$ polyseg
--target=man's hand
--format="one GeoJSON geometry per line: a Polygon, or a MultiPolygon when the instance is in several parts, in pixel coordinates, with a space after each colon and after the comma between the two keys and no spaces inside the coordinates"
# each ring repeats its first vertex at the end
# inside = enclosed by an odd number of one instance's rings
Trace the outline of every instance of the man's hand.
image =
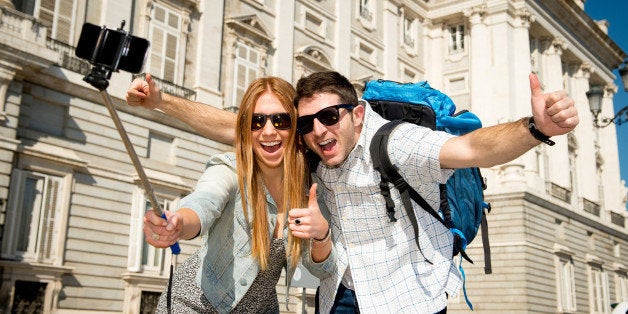
{"type": "Polygon", "coordinates": [[[320,211],[317,200],[316,191],[317,185],[315,182],[311,187],[309,193],[308,208],[297,208],[289,210],[289,228],[295,237],[307,239],[309,238],[322,240],[326,236],[329,228],[329,224],[320,211]]]}
{"type": "Polygon", "coordinates": [[[574,100],[566,95],[565,91],[560,91],[544,94],[543,95],[538,78],[535,74],[530,74],[529,78],[530,82],[532,111],[537,128],[544,134],[548,136],[554,136],[566,134],[575,128],[579,122],[577,110],[574,105],[574,100]]]}
{"type": "Polygon", "coordinates": [[[126,99],[127,103],[131,106],[140,106],[148,109],[152,109],[159,108],[162,101],[162,96],[158,86],[155,83],[150,74],[147,73],[144,81],[140,78],[135,79],[131,84],[126,94],[126,99]]]}

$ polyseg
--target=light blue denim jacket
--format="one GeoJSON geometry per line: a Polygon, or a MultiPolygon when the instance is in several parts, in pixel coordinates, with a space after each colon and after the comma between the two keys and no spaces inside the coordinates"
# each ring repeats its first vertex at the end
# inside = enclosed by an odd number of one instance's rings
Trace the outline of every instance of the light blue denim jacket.
{"type": "MultiPolygon", "coordinates": [[[[212,156],[207,164],[207,168],[199,180],[193,193],[187,196],[181,201],[180,208],[189,208],[198,214],[201,222],[201,233],[204,244],[199,251],[202,262],[202,269],[197,275],[196,280],[213,306],[221,313],[228,312],[234,308],[248,290],[259,272],[259,265],[251,254],[251,224],[247,223],[242,209],[241,196],[235,170],[235,155],[231,153],[212,156]]],[[[267,206],[269,226],[269,234],[271,238],[276,222],[278,209],[270,194],[266,191],[267,206]]],[[[287,245],[288,230],[286,223],[283,232],[284,245],[287,245]]],[[[289,284],[295,269],[289,267],[287,274],[289,284]]],[[[290,258],[286,264],[290,266],[290,258]]]]}

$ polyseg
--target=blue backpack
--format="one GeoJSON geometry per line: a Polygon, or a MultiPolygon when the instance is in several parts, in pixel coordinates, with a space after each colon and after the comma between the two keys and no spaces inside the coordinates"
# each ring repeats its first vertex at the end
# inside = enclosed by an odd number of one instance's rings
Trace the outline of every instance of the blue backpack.
{"type": "MultiPolygon", "coordinates": [[[[464,249],[473,240],[481,225],[485,264],[485,274],[491,274],[490,250],[486,217],[486,211],[490,211],[490,205],[485,202],[483,192],[486,187],[485,182],[478,168],[466,168],[456,169],[446,183],[440,185],[440,208],[436,211],[404,180],[390,160],[388,153],[388,139],[394,128],[401,123],[407,122],[456,135],[462,135],[481,127],[481,122],[477,116],[465,110],[455,114],[456,106],[450,98],[438,90],[431,88],[427,82],[411,83],[401,83],[385,80],[373,80],[366,83],[362,98],[368,101],[372,108],[383,117],[390,121],[377,131],[370,145],[371,158],[375,168],[381,175],[380,190],[385,199],[389,219],[394,223],[394,204],[390,196],[389,182],[393,184],[400,194],[405,208],[414,228],[415,238],[418,246],[418,225],[411,203],[412,199],[425,210],[451,230],[454,236],[454,257],[458,254],[473,264],[464,249]]],[[[472,305],[468,299],[465,284],[463,288],[466,301],[472,310],[472,305]]],[[[464,270],[460,264],[460,271],[465,281],[464,270]]]]}

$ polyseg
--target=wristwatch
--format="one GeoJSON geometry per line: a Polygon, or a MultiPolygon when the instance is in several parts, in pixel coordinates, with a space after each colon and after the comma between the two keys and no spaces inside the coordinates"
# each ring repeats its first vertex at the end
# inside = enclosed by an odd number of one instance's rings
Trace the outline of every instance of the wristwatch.
{"type": "Polygon", "coordinates": [[[537,128],[533,117],[530,117],[530,118],[528,122],[528,128],[532,136],[536,139],[550,146],[552,146],[556,143],[549,138],[551,137],[549,137],[544,134],[537,128]]]}

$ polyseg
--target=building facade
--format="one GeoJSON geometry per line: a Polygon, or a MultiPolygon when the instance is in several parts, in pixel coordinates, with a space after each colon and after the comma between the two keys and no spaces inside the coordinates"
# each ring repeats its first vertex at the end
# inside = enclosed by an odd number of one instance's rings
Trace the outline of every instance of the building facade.
{"type": "MultiPolygon", "coordinates": [[[[316,71],[335,70],[346,75],[360,92],[368,80],[381,78],[407,82],[425,80],[451,97],[459,108],[474,111],[486,126],[530,116],[528,73],[537,73],[545,91],[565,89],[575,101],[582,123],[570,134],[556,138],[556,146],[541,145],[510,163],[482,170],[488,184],[486,196],[493,208],[488,217],[492,256],[492,274],[484,274],[481,241],[475,240],[467,251],[476,264],[464,264],[469,297],[478,313],[610,313],[610,304],[628,300],[628,234],[625,183],[620,180],[615,127],[594,128],[586,94],[593,86],[605,89],[602,116],[612,115],[615,86],[613,72],[627,56],[607,35],[608,24],[594,21],[583,11],[585,0],[495,0],[250,0],[216,1],[190,0],[0,0],[0,312],[34,311],[48,313],[149,313],[167,282],[169,264],[179,264],[200,246],[199,240],[181,242],[183,252],[178,257],[144,244],[141,219],[150,202],[98,91],[83,80],[93,66],[74,54],[84,22],[122,29],[151,42],[143,70],[154,75],[163,91],[234,112],[248,84],[259,76],[276,75],[294,83],[302,76],[316,71]]],[[[163,208],[176,210],[178,201],[192,190],[209,156],[233,148],[202,137],[185,125],[159,112],[126,106],[123,97],[134,75],[120,70],[112,74],[107,90],[163,208]]],[[[283,296],[285,284],[281,279],[277,289],[282,312],[313,312],[314,288],[291,287],[290,299],[283,296]]],[[[463,297],[451,297],[448,308],[451,313],[468,311],[463,297]]]]}

